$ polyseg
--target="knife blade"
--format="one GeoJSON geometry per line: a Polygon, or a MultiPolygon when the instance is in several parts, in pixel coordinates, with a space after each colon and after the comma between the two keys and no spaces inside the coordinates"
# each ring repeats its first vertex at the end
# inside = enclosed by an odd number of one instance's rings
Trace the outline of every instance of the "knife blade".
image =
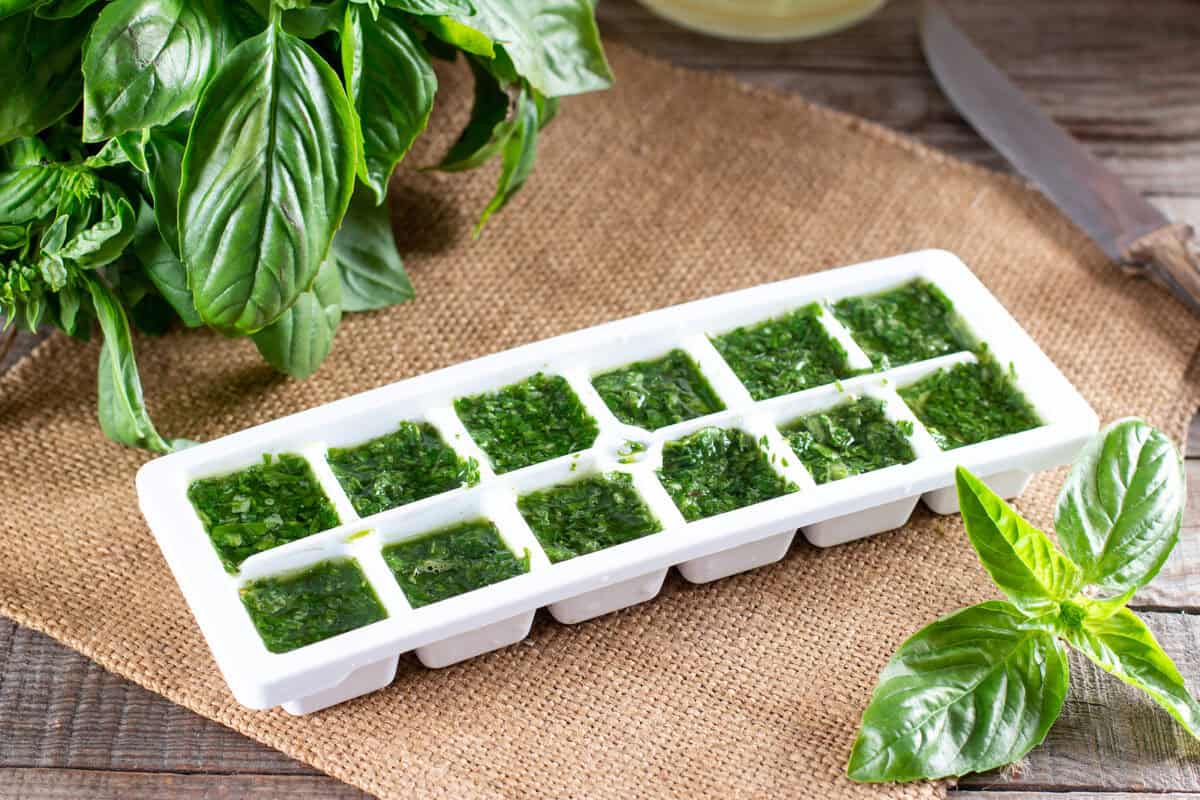
{"type": "Polygon", "coordinates": [[[1181,299],[1193,312],[1200,314],[1200,249],[1190,226],[1173,222],[1114,174],[1029,99],[961,32],[937,0],[925,0],[919,30],[926,61],[943,92],[974,129],[1097,243],[1108,256],[1131,271],[1157,279],[1181,299]]]}

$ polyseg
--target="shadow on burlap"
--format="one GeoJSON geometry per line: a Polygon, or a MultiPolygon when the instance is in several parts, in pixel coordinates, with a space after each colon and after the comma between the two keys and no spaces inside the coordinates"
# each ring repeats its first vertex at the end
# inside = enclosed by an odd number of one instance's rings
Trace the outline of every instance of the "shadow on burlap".
{"type": "MultiPolygon", "coordinates": [[[[822,552],[800,541],[783,563],[699,588],[673,579],[657,601],[573,628],[540,619],[527,643],[442,671],[426,671],[405,659],[391,688],[311,717],[244,710],[229,695],[136,508],[133,478],[145,455],[107,443],[94,419],[95,349],[56,336],[0,381],[0,499],[5,556],[0,561],[0,612],[63,641],[110,669],[196,711],[380,796],[432,798],[533,797],[939,797],[945,786],[868,787],[849,784],[842,772],[861,711],[885,658],[903,638],[936,616],[990,594],[957,520],[919,511],[902,531],[822,552]]],[[[1158,288],[1126,279],[1040,197],[1012,180],[961,163],[861,121],[710,75],[685,73],[616,48],[617,90],[570,101],[542,141],[537,175],[479,243],[470,244],[472,216],[486,201],[492,176],[398,174],[392,189],[396,232],[420,296],[407,306],[346,319],[329,362],[313,380],[294,384],[272,374],[249,344],[194,331],[136,342],[154,418],[165,435],[208,438],[458,361],[614,318],[829,267],[926,247],[955,250],[1006,305],[1106,420],[1134,412],[1179,435],[1200,395],[1187,369],[1200,325],[1158,288]]],[[[1059,476],[1038,477],[1018,505],[1046,522],[1059,476]]],[[[430,127],[443,133],[464,116],[457,106],[430,127]]],[[[455,72],[445,96],[470,96],[455,72]]],[[[413,154],[412,163],[430,163],[436,142],[413,154]]]]}

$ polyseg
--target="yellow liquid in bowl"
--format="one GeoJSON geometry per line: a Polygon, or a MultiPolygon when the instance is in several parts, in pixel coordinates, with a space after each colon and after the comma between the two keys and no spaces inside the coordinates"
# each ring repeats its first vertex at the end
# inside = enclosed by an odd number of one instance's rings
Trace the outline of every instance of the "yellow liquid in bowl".
{"type": "Polygon", "coordinates": [[[680,25],[700,32],[728,38],[767,41],[776,41],[814,37],[850,26],[866,18],[883,6],[887,0],[640,0],[644,5],[664,17],[680,25]]]}

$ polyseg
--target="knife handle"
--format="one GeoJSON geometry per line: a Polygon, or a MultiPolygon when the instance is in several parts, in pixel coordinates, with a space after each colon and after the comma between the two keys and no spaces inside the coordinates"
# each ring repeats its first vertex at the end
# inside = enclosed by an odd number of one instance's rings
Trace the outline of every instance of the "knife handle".
{"type": "Polygon", "coordinates": [[[1195,313],[1200,314],[1200,247],[1192,227],[1186,224],[1171,224],[1145,235],[1133,242],[1126,251],[1126,260],[1138,271],[1142,271],[1168,288],[1195,313]]]}

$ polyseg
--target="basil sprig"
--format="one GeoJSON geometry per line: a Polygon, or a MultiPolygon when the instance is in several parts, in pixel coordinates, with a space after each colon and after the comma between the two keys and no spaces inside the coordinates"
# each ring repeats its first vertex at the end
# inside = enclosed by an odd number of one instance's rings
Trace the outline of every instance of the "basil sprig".
{"type": "Polygon", "coordinates": [[[903,643],[882,672],[849,759],[848,776],[855,781],[877,782],[943,778],[992,769],[1016,761],[1041,742],[1060,712],[1068,689],[1068,645],[1109,673],[1141,690],[1173,716],[1191,734],[1200,739],[1200,707],[1174,665],[1142,621],[1124,604],[1157,574],[1178,539],[1186,493],[1182,460],[1168,437],[1139,419],[1119,420],[1103,430],[1078,458],[1059,496],[1054,524],[1064,553],[964,467],[957,470],[957,489],[967,534],[981,562],[1007,600],[990,601],[955,612],[927,626],[903,643]]]}
{"type": "Polygon", "coordinates": [[[476,231],[526,183],[534,165],[539,134],[557,110],[557,98],[608,87],[611,77],[597,33],[591,0],[0,0],[1,75],[7,91],[0,113],[0,328],[53,326],[81,339],[103,334],[98,392],[101,429],[116,441],[165,453],[182,442],[158,435],[147,412],[133,351],[133,330],[160,334],[176,324],[211,327],[228,336],[250,336],[268,363],[295,378],[313,374],[330,350],[343,313],[383,308],[409,300],[414,293],[393,241],[387,194],[390,175],[428,125],[438,86],[432,58],[467,57],[476,82],[475,108],[465,130],[435,169],[455,171],[479,166],[496,156],[501,162],[496,191],[482,212],[476,231]]]}

